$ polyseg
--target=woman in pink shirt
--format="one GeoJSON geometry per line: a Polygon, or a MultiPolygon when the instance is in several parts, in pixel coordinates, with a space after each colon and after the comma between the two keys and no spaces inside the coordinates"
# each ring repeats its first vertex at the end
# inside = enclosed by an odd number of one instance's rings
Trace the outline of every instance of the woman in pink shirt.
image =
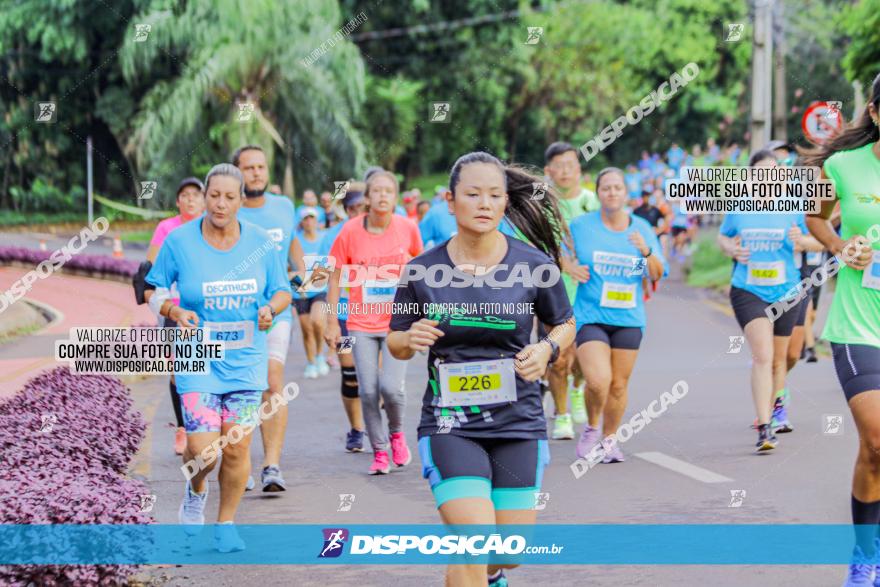
{"type": "Polygon", "coordinates": [[[411,461],[411,454],[405,440],[403,429],[403,418],[405,406],[405,375],[407,362],[396,359],[389,353],[386,342],[391,316],[391,307],[402,267],[411,259],[422,252],[422,242],[417,226],[410,219],[395,214],[399,191],[397,179],[388,171],[378,170],[366,180],[367,213],[350,220],[345,224],[333,244],[330,255],[335,262],[335,269],[330,280],[327,300],[330,310],[325,338],[334,349],[340,340],[340,327],[336,318],[341,279],[350,285],[350,292],[347,324],[349,333],[354,338],[352,352],[358,376],[360,396],[366,428],[374,453],[370,474],[388,474],[391,460],[400,468],[411,461]],[[385,429],[379,405],[381,395],[388,418],[388,433],[385,429]],[[391,459],[388,454],[389,432],[390,436],[391,459]]]}
{"type": "MultiPolygon", "coordinates": [[[[203,182],[193,176],[180,181],[176,196],[176,204],[179,211],[178,215],[161,221],[155,230],[147,252],[147,261],[154,262],[165,239],[171,231],[185,223],[202,215],[205,207],[203,182]]],[[[179,396],[172,373],[169,384],[171,400],[175,415],[177,427],[174,444],[175,454],[182,455],[186,446],[186,432],[184,426],[179,396]]],[[[162,318],[164,327],[174,327],[175,323],[162,318]]],[[[176,305],[180,300],[174,299],[173,301],[176,305]]]]}
{"type": "Polygon", "coordinates": [[[154,262],[161,246],[168,234],[176,228],[189,221],[202,215],[204,211],[204,188],[202,182],[194,177],[189,177],[180,182],[176,196],[176,204],[179,211],[178,215],[161,221],[156,227],[147,252],[147,261],[154,262]]]}

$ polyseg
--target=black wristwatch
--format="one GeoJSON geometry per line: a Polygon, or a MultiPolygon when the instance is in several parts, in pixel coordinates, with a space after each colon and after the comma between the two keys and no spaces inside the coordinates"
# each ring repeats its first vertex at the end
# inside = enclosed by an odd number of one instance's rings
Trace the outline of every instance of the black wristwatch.
{"type": "Polygon", "coordinates": [[[644,258],[649,258],[653,254],[653,250],[649,247],[649,251],[645,256],[644,254],[644,258]]]}
{"type": "Polygon", "coordinates": [[[543,342],[547,342],[551,347],[551,354],[548,364],[554,363],[558,358],[560,350],[558,345],[555,341],[548,337],[542,339],[543,342]]]}

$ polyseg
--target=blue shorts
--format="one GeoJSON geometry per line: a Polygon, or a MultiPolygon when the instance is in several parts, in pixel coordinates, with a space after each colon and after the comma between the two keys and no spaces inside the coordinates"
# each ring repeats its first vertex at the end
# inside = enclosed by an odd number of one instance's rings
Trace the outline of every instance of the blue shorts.
{"type": "Polygon", "coordinates": [[[259,410],[262,400],[262,391],[237,391],[221,394],[215,394],[204,392],[193,392],[181,394],[180,399],[183,414],[184,426],[187,433],[219,432],[223,423],[240,424],[244,426],[256,426],[259,422],[259,410]]]}
{"type": "Polygon", "coordinates": [[[419,452],[423,467],[423,475],[429,482],[438,507],[451,500],[461,498],[484,498],[492,501],[496,510],[536,510],[536,492],[540,491],[544,469],[551,459],[547,440],[527,439],[477,438],[460,436],[452,434],[436,434],[419,439],[419,452]]]}

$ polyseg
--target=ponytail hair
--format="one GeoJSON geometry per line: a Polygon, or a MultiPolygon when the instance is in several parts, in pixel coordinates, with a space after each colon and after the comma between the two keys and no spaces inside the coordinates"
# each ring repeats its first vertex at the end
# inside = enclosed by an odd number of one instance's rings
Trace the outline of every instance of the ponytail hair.
{"type": "Polygon", "coordinates": [[[477,163],[491,164],[499,168],[505,179],[505,188],[508,195],[508,202],[505,213],[514,226],[525,236],[529,243],[548,255],[558,264],[561,257],[561,243],[566,242],[571,245],[570,234],[557,205],[557,195],[544,179],[519,166],[506,165],[493,155],[485,152],[472,152],[458,158],[451,170],[449,188],[454,198],[455,188],[459,182],[461,170],[467,165],[477,163]],[[543,184],[544,197],[540,199],[532,199],[536,191],[535,184],[543,184]]]}
{"type": "MultiPolygon", "coordinates": [[[[823,144],[810,148],[798,148],[798,152],[805,166],[822,167],[827,159],[837,152],[855,149],[880,140],[880,126],[872,120],[867,105],[855,123],[840,132],[823,144]]],[[[880,74],[878,74],[872,82],[869,104],[873,104],[880,115],[880,74]]]]}

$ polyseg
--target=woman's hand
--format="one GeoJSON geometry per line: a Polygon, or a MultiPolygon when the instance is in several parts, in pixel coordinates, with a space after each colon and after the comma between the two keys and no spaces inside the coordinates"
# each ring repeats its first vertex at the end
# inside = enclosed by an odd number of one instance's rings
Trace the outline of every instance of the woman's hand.
{"type": "Polygon", "coordinates": [[[265,305],[260,307],[258,311],[258,328],[260,331],[264,331],[268,330],[271,326],[274,318],[272,314],[272,310],[269,305],[265,305]]]}
{"type": "Polygon", "coordinates": [[[410,350],[417,352],[426,352],[436,341],[440,337],[444,336],[443,331],[435,327],[440,323],[437,320],[421,319],[411,325],[407,333],[407,343],[410,350]]]}
{"type": "Polygon", "coordinates": [[[172,306],[172,307],[168,314],[169,319],[177,323],[181,328],[196,328],[199,324],[199,317],[195,312],[181,308],[180,306],[172,306]]]}
{"type": "Polygon", "coordinates": [[[645,257],[650,253],[650,247],[648,247],[642,235],[637,231],[632,231],[629,235],[628,239],[630,243],[634,245],[639,251],[642,256],[645,257]]]}
{"type": "Polygon", "coordinates": [[[540,342],[526,346],[515,356],[515,361],[514,365],[516,373],[523,379],[529,382],[534,382],[541,378],[547,370],[548,363],[552,353],[552,349],[549,343],[540,340],[540,342]]]}
{"type": "Polygon", "coordinates": [[[794,250],[798,252],[802,251],[801,240],[803,236],[803,233],[799,227],[794,223],[789,229],[787,233],[788,238],[791,240],[794,246],[794,250]]]}
{"type": "Polygon", "coordinates": [[[843,245],[839,254],[840,259],[848,266],[859,271],[863,270],[869,266],[873,258],[873,251],[869,241],[864,235],[856,235],[847,240],[843,245]]]}
{"type": "Polygon", "coordinates": [[[562,270],[578,283],[585,283],[589,280],[590,276],[589,266],[578,264],[574,258],[562,257],[561,262],[561,266],[562,270]]]}
{"type": "Polygon", "coordinates": [[[334,351],[338,348],[337,346],[341,338],[341,329],[338,321],[335,316],[330,319],[328,319],[324,334],[324,338],[327,345],[334,351]]]}
{"type": "Polygon", "coordinates": [[[742,247],[742,240],[740,236],[735,237],[731,251],[731,256],[738,262],[744,264],[748,263],[750,256],[750,250],[746,247],[742,247]]]}

